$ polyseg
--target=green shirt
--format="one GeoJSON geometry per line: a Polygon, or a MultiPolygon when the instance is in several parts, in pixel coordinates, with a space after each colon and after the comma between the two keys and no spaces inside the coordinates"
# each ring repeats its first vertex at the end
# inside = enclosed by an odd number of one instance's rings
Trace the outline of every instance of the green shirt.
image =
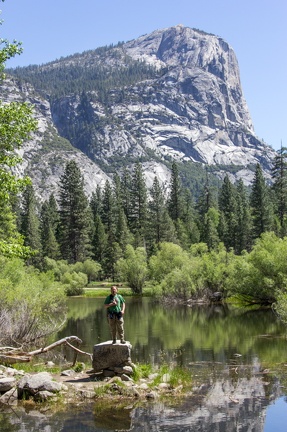
{"type": "Polygon", "coordinates": [[[114,297],[117,299],[117,305],[112,306],[108,307],[108,311],[111,312],[120,312],[122,309],[122,304],[126,302],[125,301],[123,297],[119,294],[117,294],[114,296],[111,293],[105,300],[104,304],[108,304],[113,302],[114,297]]]}

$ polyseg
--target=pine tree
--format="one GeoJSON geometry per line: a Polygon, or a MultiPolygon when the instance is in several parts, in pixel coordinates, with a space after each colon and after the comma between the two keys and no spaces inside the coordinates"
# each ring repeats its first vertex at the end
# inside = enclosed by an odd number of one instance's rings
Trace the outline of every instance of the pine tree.
{"type": "Polygon", "coordinates": [[[218,204],[217,200],[215,199],[214,192],[210,186],[209,182],[209,178],[207,174],[206,181],[196,203],[195,208],[197,215],[196,220],[199,231],[200,237],[200,241],[204,242],[210,245],[210,249],[212,244],[217,244],[219,240],[218,237],[218,232],[215,236],[215,230],[217,231],[218,225],[219,213],[217,212],[218,216],[215,228],[214,224],[216,220],[208,214],[211,209],[211,214],[214,215],[217,210],[218,204]],[[216,236],[217,239],[215,241],[213,238],[209,240],[208,233],[212,233],[212,237],[216,236]]]}
{"type": "Polygon", "coordinates": [[[128,224],[126,214],[124,210],[124,206],[123,203],[124,199],[124,195],[122,189],[122,183],[120,177],[116,174],[113,180],[114,187],[115,207],[115,239],[117,243],[118,243],[123,253],[125,251],[127,244],[132,243],[133,237],[128,228],[128,224]]]}
{"type": "Polygon", "coordinates": [[[121,202],[122,200],[122,206],[127,219],[128,224],[130,227],[131,215],[131,192],[132,186],[131,188],[132,182],[131,176],[125,167],[123,174],[121,178],[121,193],[122,197],[121,202]]]}
{"type": "Polygon", "coordinates": [[[219,192],[219,209],[222,215],[221,220],[219,227],[219,232],[220,240],[224,242],[226,248],[235,248],[237,239],[237,216],[236,209],[236,191],[234,187],[231,183],[228,176],[225,176],[222,186],[219,192]]]}
{"type": "Polygon", "coordinates": [[[94,232],[92,240],[92,250],[95,261],[99,262],[102,266],[103,265],[105,257],[105,252],[107,248],[107,234],[106,234],[104,226],[100,217],[100,215],[96,215],[94,222],[94,232]]]}
{"type": "MultiPolygon", "coordinates": [[[[216,249],[219,243],[218,227],[219,221],[219,211],[217,210],[213,207],[211,207],[204,216],[204,221],[203,225],[204,229],[202,235],[202,241],[206,243],[208,247],[209,251],[210,250],[216,249]]],[[[220,222],[223,223],[223,221],[220,222]]]]}
{"type": "Polygon", "coordinates": [[[117,217],[115,235],[115,239],[117,243],[118,243],[120,247],[122,252],[124,253],[128,244],[132,244],[133,240],[133,237],[131,233],[128,228],[127,219],[124,211],[123,208],[120,208],[117,213],[117,217]]]}
{"type": "Polygon", "coordinates": [[[272,188],[274,192],[275,198],[275,213],[279,219],[281,230],[281,234],[282,236],[286,235],[287,229],[286,223],[287,205],[287,148],[281,146],[280,150],[278,150],[273,162],[272,172],[273,186],[272,188]]]}
{"type": "Polygon", "coordinates": [[[272,230],[273,222],[273,210],[270,202],[269,191],[260,166],[261,165],[257,164],[256,169],[255,175],[252,184],[252,189],[250,197],[250,203],[252,219],[253,227],[253,238],[258,238],[263,232],[272,230]]]}
{"type": "Polygon", "coordinates": [[[250,251],[252,246],[252,222],[249,201],[248,202],[247,192],[242,180],[240,180],[237,186],[237,196],[236,200],[237,206],[237,232],[235,250],[236,253],[239,254],[244,250],[250,251]]]}
{"type": "Polygon", "coordinates": [[[113,189],[109,181],[107,180],[104,187],[102,198],[101,218],[105,228],[110,243],[115,242],[115,238],[116,204],[115,197],[113,189]]]}
{"type": "Polygon", "coordinates": [[[149,254],[151,254],[155,248],[160,242],[169,241],[176,241],[176,233],[174,225],[168,213],[166,206],[166,202],[162,188],[157,177],[155,177],[153,183],[152,187],[150,190],[150,199],[148,203],[147,232],[147,243],[149,254]]]}
{"type": "Polygon", "coordinates": [[[163,235],[162,231],[163,227],[162,223],[163,221],[163,216],[165,204],[165,200],[162,189],[160,185],[157,177],[155,177],[153,183],[152,187],[150,190],[150,199],[148,205],[148,226],[149,236],[151,239],[151,241],[157,244],[163,240],[163,235]]]}
{"type": "Polygon", "coordinates": [[[105,229],[106,239],[107,239],[103,259],[101,263],[105,277],[113,279],[115,274],[115,263],[117,258],[120,257],[120,252],[119,254],[120,247],[116,241],[116,203],[114,191],[109,181],[106,181],[105,186],[103,191],[102,202],[102,210],[101,219],[103,223],[105,229]]]}
{"type": "Polygon", "coordinates": [[[83,178],[80,170],[75,161],[69,161],[66,165],[64,174],[60,177],[60,195],[59,202],[60,214],[59,237],[60,246],[63,259],[67,259],[69,263],[75,263],[78,261],[83,261],[91,256],[91,239],[92,217],[87,198],[84,192],[84,187],[83,178]]]}
{"type": "Polygon", "coordinates": [[[179,175],[177,164],[173,161],[172,168],[170,186],[170,190],[168,202],[168,208],[171,219],[175,222],[181,218],[182,216],[183,211],[182,186],[181,181],[179,175]]]}
{"type": "Polygon", "coordinates": [[[180,241],[181,246],[186,250],[190,248],[191,244],[198,243],[200,240],[200,232],[196,222],[196,213],[194,203],[192,198],[191,191],[187,189],[184,189],[183,194],[183,201],[182,220],[185,228],[186,234],[186,240],[184,243],[181,239],[178,232],[178,237],[180,241]]]}
{"type": "Polygon", "coordinates": [[[21,217],[21,233],[24,237],[24,242],[25,246],[29,246],[34,252],[37,252],[37,255],[31,258],[30,263],[37,264],[39,263],[39,256],[41,253],[41,246],[40,235],[39,218],[37,212],[37,204],[34,189],[32,185],[27,185],[23,193],[23,209],[21,217]]]}
{"type": "Polygon", "coordinates": [[[94,220],[94,222],[97,216],[102,214],[102,191],[100,186],[98,184],[94,193],[93,191],[90,201],[90,205],[92,212],[94,220]]]}
{"type": "Polygon", "coordinates": [[[42,252],[44,257],[46,256],[52,259],[56,260],[60,258],[60,248],[56,238],[58,228],[59,220],[59,216],[56,201],[53,194],[51,194],[48,201],[44,202],[41,209],[40,220],[40,225],[42,248],[42,252]]]}
{"type": "Polygon", "coordinates": [[[146,227],[147,221],[147,190],[144,176],[141,164],[137,163],[134,168],[132,177],[131,192],[130,229],[134,237],[135,247],[145,246],[146,227]]]}

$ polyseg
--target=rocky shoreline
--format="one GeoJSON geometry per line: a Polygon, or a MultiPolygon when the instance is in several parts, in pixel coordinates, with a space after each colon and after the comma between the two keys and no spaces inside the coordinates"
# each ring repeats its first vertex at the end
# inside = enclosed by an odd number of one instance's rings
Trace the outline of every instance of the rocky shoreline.
{"type": "Polygon", "coordinates": [[[96,373],[92,370],[77,372],[72,369],[65,370],[58,374],[48,372],[28,373],[13,368],[0,365],[0,403],[7,405],[16,405],[22,401],[34,401],[35,403],[60,400],[66,403],[75,403],[79,404],[88,400],[95,400],[101,398],[124,398],[136,400],[156,399],[164,395],[181,395],[183,388],[183,384],[176,387],[171,386],[169,382],[169,374],[165,374],[157,385],[153,386],[152,384],[159,374],[155,373],[151,374],[146,378],[141,378],[137,383],[129,376],[125,373],[111,377],[106,377],[104,372],[96,373]]]}

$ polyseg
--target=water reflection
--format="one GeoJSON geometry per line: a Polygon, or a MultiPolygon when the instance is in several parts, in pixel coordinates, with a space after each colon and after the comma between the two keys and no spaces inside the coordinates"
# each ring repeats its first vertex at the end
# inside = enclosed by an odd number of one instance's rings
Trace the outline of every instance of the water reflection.
{"type": "MultiPolygon", "coordinates": [[[[286,347],[285,332],[285,326],[277,320],[271,310],[245,311],[239,309],[224,307],[165,307],[149,298],[139,299],[126,298],[127,305],[125,317],[125,329],[126,339],[130,341],[133,347],[132,354],[134,362],[150,362],[157,365],[164,360],[183,366],[187,366],[196,362],[225,363],[234,362],[248,364],[253,362],[256,357],[262,363],[280,363],[285,356],[286,347]],[[236,354],[240,353],[241,357],[235,358],[236,354]]],[[[83,299],[71,298],[69,304],[69,318],[65,327],[56,337],[59,338],[72,335],[76,335],[84,341],[82,347],[84,351],[91,352],[94,344],[110,339],[109,329],[106,322],[102,299],[83,299]]]]}
{"type": "MultiPolygon", "coordinates": [[[[269,310],[245,311],[223,307],[166,307],[149,299],[128,299],[125,320],[126,337],[132,344],[132,361],[137,362],[150,362],[156,365],[164,361],[171,362],[189,369],[193,379],[193,393],[180,400],[145,402],[138,403],[131,399],[129,406],[116,404],[108,405],[98,401],[77,407],[71,406],[59,413],[41,412],[36,410],[28,411],[18,407],[14,407],[14,413],[0,410],[1,431],[10,431],[32,432],[42,430],[49,432],[71,431],[100,432],[120,430],[143,431],[181,431],[230,432],[234,431],[249,432],[281,432],[279,419],[286,418],[286,404],[283,398],[286,394],[286,368],[283,362],[286,357],[285,328],[269,310]],[[272,429],[272,421],[279,426],[272,429]]],[[[58,339],[75,334],[83,340],[83,350],[91,353],[94,344],[110,339],[109,330],[106,322],[102,299],[69,299],[69,316],[66,327],[54,338],[58,339]]]]}
{"type": "MultiPolygon", "coordinates": [[[[15,408],[14,415],[0,413],[1,423],[1,431],[9,432],[13,431],[30,432],[42,431],[51,432],[88,432],[131,431],[137,432],[154,431],[164,431],[168,432],[181,431],[230,432],[234,431],[247,432],[284,432],[280,428],[282,412],[277,410],[275,419],[271,412],[267,411],[268,425],[265,429],[266,409],[272,400],[278,397],[280,391],[279,382],[267,382],[261,377],[239,378],[236,383],[229,379],[216,380],[195,390],[193,394],[186,397],[178,403],[157,401],[150,403],[146,402],[133,406],[120,406],[118,402],[109,406],[103,406],[102,402],[88,403],[81,407],[70,406],[68,410],[52,414],[47,411],[40,412],[35,410],[29,411],[15,408]],[[272,397],[266,398],[266,388],[269,384],[272,389],[272,397]],[[279,425],[279,429],[270,426],[279,425]]],[[[286,403],[284,407],[286,414],[286,403]]]]}

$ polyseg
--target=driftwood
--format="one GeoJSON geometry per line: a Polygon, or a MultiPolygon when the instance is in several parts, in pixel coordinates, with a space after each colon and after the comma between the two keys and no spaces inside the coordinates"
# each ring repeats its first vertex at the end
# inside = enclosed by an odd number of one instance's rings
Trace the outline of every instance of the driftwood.
{"type": "Polygon", "coordinates": [[[70,336],[57,341],[50,345],[30,352],[24,352],[20,351],[16,348],[6,347],[0,347],[0,363],[6,363],[10,364],[19,363],[30,362],[34,356],[42,354],[47,352],[59,346],[64,344],[68,346],[75,351],[75,355],[74,359],[73,364],[74,365],[76,361],[77,355],[79,353],[90,356],[91,359],[93,354],[87,353],[72,345],[70,342],[77,343],[75,344],[80,345],[83,341],[76,336],[70,336]]]}

